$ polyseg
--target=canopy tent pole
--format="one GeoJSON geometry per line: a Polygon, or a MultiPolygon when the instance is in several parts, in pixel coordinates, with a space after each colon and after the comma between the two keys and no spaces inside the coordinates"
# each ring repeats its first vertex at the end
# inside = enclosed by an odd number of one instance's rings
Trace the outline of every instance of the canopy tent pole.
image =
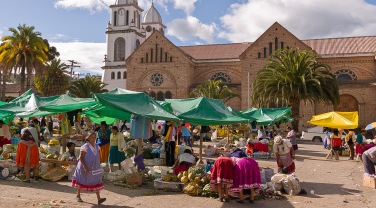
{"type": "MultiPolygon", "coordinates": [[[[199,159],[196,164],[197,165],[204,164],[203,160],[202,159],[202,151],[203,139],[204,133],[201,133],[200,131],[200,139],[199,154],[199,159]]],[[[201,127],[202,129],[202,126],[201,127]]]]}
{"type": "Polygon", "coordinates": [[[227,143],[230,144],[230,129],[228,124],[227,127],[228,132],[227,137],[227,143]]]}

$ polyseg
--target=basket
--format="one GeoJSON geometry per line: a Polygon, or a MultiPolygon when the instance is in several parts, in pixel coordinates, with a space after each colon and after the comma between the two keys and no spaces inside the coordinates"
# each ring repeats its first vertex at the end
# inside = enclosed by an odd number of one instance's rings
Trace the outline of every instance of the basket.
{"type": "Polygon", "coordinates": [[[160,178],[154,180],[154,188],[156,189],[160,189],[170,191],[174,191],[181,192],[183,190],[184,186],[184,184],[179,182],[168,182],[164,181],[160,178]]]}
{"type": "Polygon", "coordinates": [[[139,186],[142,185],[143,181],[143,174],[141,173],[134,173],[130,174],[126,174],[125,177],[125,181],[123,181],[129,185],[135,185],[139,186]]]}

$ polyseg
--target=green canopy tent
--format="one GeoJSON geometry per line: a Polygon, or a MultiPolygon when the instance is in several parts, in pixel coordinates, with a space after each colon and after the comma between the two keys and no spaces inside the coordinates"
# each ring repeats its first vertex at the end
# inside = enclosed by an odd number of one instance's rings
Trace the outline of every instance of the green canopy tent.
{"type": "Polygon", "coordinates": [[[160,120],[172,120],[179,121],[179,118],[174,115],[166,110],[154,100],[146,94],[142,92],[131,91],[117,88],[109,92],[99,94],[95,94],[95,97],[99,103],[99,104],[83,112],[91,116],[98,117],[104,116],[108,117],[117,118],[123,120],[129,120],[132,113],[143,116],[149,118],[160,120]]]}
{"type": "Polygon", "coordinates": [[[221,125],[237,123],[248,123],[249,120],[235,115],[230,111],[226,107],[222,100],[213,99],[204,97],[198,97],[200,98],[176,99],[166,99],[166,102],[170,103],[172,108],[175,115],[189,123],[196,125],[206,126],[213,125],[221,125]]]}
{"type": "MultiPolygon", "coordinates": [[[[235,115],[226,107],[222,100],[213,99],[204,97],[198,97],[200,98],[177,99],[166,99],[166,102],[170,103],[174,113],[180,118],[189,123],[196,125],[206,126],[213,125],[221,125],[239,123],[248,123],[249,120],[235,115]]],[[[200,159],[199,162],[202,162],[202,148],[203,136],[201,133],[200,138],[200,150],[199,155],[200,159]]]]}
{"type": "Polygon", "coordinates": [[[290,106],[285,108],[251,108],[245,111],[242,111],[242,114],[248,118],[249,118],[251,122],[256,121],[258,125],[267,126],[273,125],[277,122],[283,122],[290,121],[294,120],[289,116],[292,114],[290,106]]]}

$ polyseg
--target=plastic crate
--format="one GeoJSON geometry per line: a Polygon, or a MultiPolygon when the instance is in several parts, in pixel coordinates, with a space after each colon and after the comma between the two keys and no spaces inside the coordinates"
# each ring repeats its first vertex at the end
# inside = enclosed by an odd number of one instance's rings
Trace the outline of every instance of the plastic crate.
{"type": "Polygon", "coordinates": [[[18,145],[20,141],[20,138],[11,138],[11,143],[14,145],[18,145]]]}

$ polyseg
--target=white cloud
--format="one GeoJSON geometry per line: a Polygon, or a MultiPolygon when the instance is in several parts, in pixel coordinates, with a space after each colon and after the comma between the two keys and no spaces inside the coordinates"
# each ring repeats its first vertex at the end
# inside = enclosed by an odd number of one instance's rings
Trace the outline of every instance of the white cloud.
{"type": "Polygon", "coordinates": [[[79,42],[71,42],[67,43],[57,42],[50,42],[50,46],[55,46],[60,54],[60,59],[64,61],[70,60],[74,60],[80,63],[81,68],[77,68],[73,71],[81,73],[84,72],[89,72],[92,74],[102,74],[101,66],[103,65],[104,55],[106,52],[106,43],[101,43],[79,42]]]}
{"type": "Polygon", "coordinates": [[[109,9],[108,5],[114,4],[115,0],[57,0],[55,3],[55,7],[57,8],[72,9],[77,8],[86,9],[92,12],[100,11],[109,9]]]}
{"type": "Polygon", "coordinates": [[[228,13],[220,18],[223,31],[217,36],[226,39],[232,42],[239,42],[254,41],[269,27],[275,22],[278,22],[299,38],[301,39],[330,37],[349,36],[374,35],[376,31],[376,6],[368,4],[364,1],[344,0],[306,0],[302,1],[296,0],[248,0],[242,3],[232,4],[228,11],[228,13]]]}
{"type": "Polygon", "coordinates": [[[217,27],[215,23],[207,24],[202,23],[198,18],[191,16],[187,15],[186,19],[176,19],[172,21],[173,22],[167,24],[167,35],[173,36],[184,42],[187,41],[194,40],[196,37],[207,42],[208,43],[213,43],[214,41],[214,34],[217,30],[217,27]]]}
{"type": "Polygon", "coordinates": [[[186,14],[190,14],[194,11],[195,7],[194,3],[198,1],[196,0],[173,0],[172,2],[174,3],[174,7],[175,9],[179,9],[183,10],[186,14]]]}
{"type": "Polygon", "coordinates": [[[78,42],[79,40],[80,39],[76,38],[63,34],[56,34],[51,37],[47,37],[47,39],[51,42],[78,42]]]}

